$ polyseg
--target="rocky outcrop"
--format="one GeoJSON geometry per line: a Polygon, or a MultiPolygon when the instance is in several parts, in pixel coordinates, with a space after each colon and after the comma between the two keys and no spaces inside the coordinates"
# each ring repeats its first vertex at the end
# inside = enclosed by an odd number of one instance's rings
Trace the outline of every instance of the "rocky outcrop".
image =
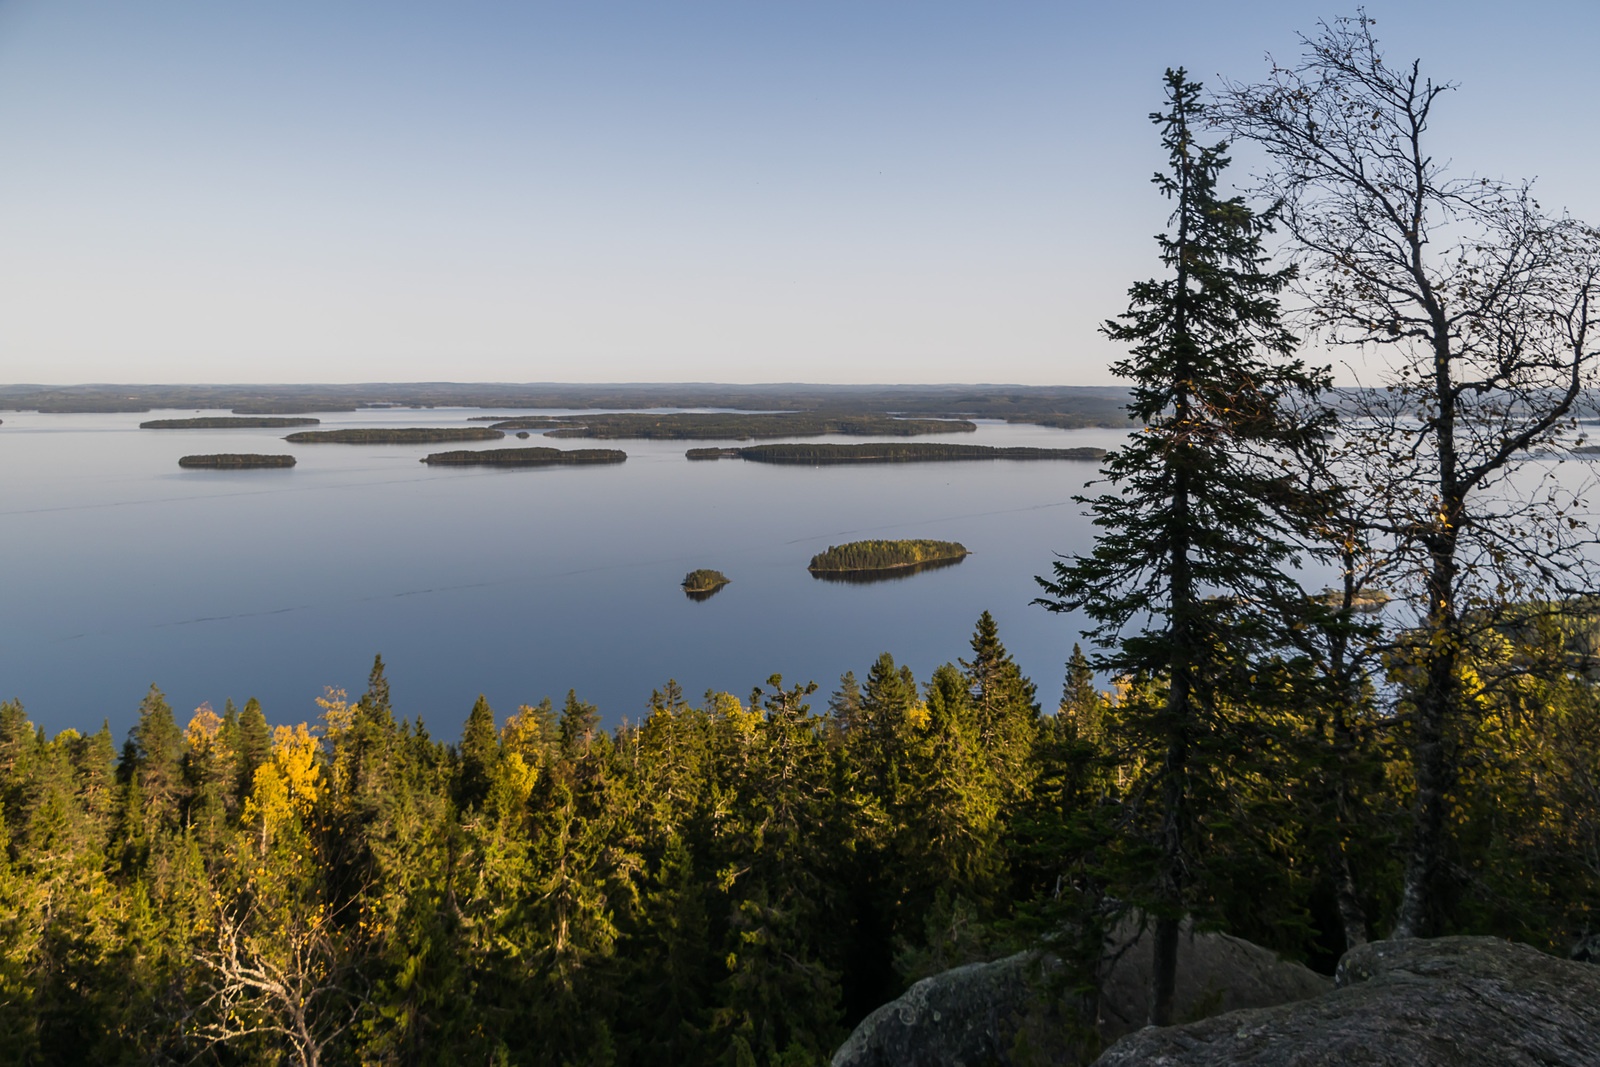
{"type": "Polygon", "coordinates": [[[1006,1061],[1022,1017],[1038,1009],[1045,997],[1038,992],[1047,962],[1035,953],[1024,952],[995,962],[964,965],[919,981],[898,999],[882,1006],[864,1019],[834,1056],[831,1067],[969,1067],[1006,1061]]]}
{"type": "MultiPolygon", "coordinates": [[[[1318,996],[1333,989],[1333,980],[1298,963],[1282,960],[1275,953],[1251,942],[1222,933],[1194,933],[1187,928],[1180,938],[1174,1004],[1174,1018],[1187,1022],[1238,1009],[1274,1006],[1318,996]]],[[[1152,938],[1140,935],[1130,923],[1113,941],[1123,947],[1105,974],[1099,1006],[1099,1035],[1106,1044],[1144,1026],[1149,1014],[1153,964],[1152,938]]]]}
{"type": "Polygon", "coordinates": [[[1186,1025],[1144,1029],[1121,1040],[1096,1061],[1095,1067],[1332,1067],[1355,1064],[1376,1067],[1588,1067],[1600,1063],[1600,967],[1552,957],[1530,947],[1493,938],[1455,937],[1435,939],[1375,942],[1349,951],[1341,962],[1335,991],[1312,1000],[1272,1008],[1236,1011],[1186,1025]]]}
{"type": "MultiPolygon", "coordinates": [[[[835,1055],[832,1067],[974,1067],[979,1064],[1001,1064],[1082,1062],[1084,1050],[1139,1028],[1148,1014],[1152,952],[1149,939],[1130,924],[1114,939],[1099,1005],[1099,1035],[1096,1039],[1088,1006],[1075,997],[1052,996],[1048,979],[1058,965],[1035,953],[1023,953],[994,962],[966,965],[918,982],[901,997],[867,1016],[835,1055]]],[[[1331,980],[1241,939],[1217,933],[1187,934],[1181,938],[1176,1005],[1178,1018],[1195,1019],[1223,1011],[1280,1004],[1321,994],[1332,988],[1331,980]]]]}

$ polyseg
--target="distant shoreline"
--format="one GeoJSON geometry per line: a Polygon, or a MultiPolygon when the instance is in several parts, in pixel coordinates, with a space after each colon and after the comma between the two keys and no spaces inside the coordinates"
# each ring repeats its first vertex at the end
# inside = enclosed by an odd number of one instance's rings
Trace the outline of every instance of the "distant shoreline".
{"type": "Polygon", "coordinates": [[[141,429],[214,429],[237,428],[282,428],[320,424],[320,419],[312,417],[211,416],[202,417],[156,420],[139,423],[141,429]]]}
{"type": "Polygon", "coordinates": [[[697,461],[730,458],[777,464],[810,465],[960,461],[969,460],[1044,460],[1099,461],[1106,457],[1107,449],[1087,447],[1061,449],[944,444],[924,442],[889,442],[862,444],[797,444],[763,445],[735,448],[697,448],[686,451],[686,458],[697,461]]]}

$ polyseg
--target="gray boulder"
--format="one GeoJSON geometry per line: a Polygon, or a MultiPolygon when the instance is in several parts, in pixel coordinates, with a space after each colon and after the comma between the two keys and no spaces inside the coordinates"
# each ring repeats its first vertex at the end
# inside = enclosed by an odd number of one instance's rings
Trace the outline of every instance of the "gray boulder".
{"type": "Polygon", "coordinates": [[[864,1019],[832,1058],[832,1067],[966,1067],[1007,1062],[1017,1029],[1029,1012],[1052,1010],[1040,993],[1042,971],[1049,963],[1036,953],[1024,952],[994,962],[967,964],[917,982],[899,998],[879,1008],[864,1019]]]}
{"type": "MultiPolygon", "coordinates": [[[[868,1015],[835,1054],[831,1067],[975,1067],[980,1064],[1081,1063],[1099,1046],[1142,1026],[1148,1012],[1152,951],[1149,937],[1141,937],[1131,923],[1114,936],[1098,1008],[1098,1035],[1091,1004],[1078,997],[1052,995],[1048,979],[1060,966],[1054,960],[1029,951],[989,963],[969,964],[920,981],[899,998],[868,1015]]],[[[1192,1019],[1239,1008],[1274,1005],[1322,994],[1332,988],[1331,980],[1248,942],[1224,934],[1186,932],[1180,941],[1176,1010],[1179,1018],[1192,1019]]]]}
{"type": "Polygon", "coordinates": [[[1142,1030],[1121,1040],[1097,1060],[1094,1067],[1336,1067],[1536,1067],[1591,1067],[1600,1062],[1600,970],[1493,937],[1449,938],[1377,942],[1351,950],[1341,962],[1334,991],[1312,1000],[1270,1008],[1236,1011],[1186,1025],[1142,1030]]]}
{"type": "MultiPolygon", "coordinates": [[[[1180,937],[1174,1003],[1174,1018],[1187,1022],[1238,1009],[1273,1006],[1319,996],[1333,989],[1333,980],[1298,963],[1282,960],[1275,953],[1251,942],[1223,933],[1194,933],[1187,925],[1180,937]]],[[[1151,936],[1138,936],[1137,927],[1129,923],[1112,940],[1120,946],[1103,980],[1099,1008],[1099,1036],[1107,1044],[1144,1026],[1148,1018],[1154,956],[1151,936]]]]}

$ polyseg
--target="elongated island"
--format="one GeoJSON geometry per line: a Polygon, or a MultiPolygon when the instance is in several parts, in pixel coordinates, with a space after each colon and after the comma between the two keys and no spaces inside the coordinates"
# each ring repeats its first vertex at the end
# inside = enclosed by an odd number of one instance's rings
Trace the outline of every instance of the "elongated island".
{"type": "Polygon", "coordinates": [[[588,415],[544,416],[520,416],[490,423],[493,428],[505,430],[543,430],[551,438],[672,439],[738,439],[843,434],[904,437],[931,434],[975,432],[977,424],[962,418],[904,418],[883,414],[833,414],[817,412],[745,412],[677,413],[625,412],[588,415]]]}
{"type": "Polygon", "coordinates": [[[731,581],[723,572],[712,569],[701,568],[688,573],[682,583],[685,594],[692,600],[701,601],[708,599],[731,581]]]}
{"type": "Polygon", "coordinates": [[[292,426],[317,426],[322,419],[288,419],[275,416],[249,415],[201,415],[191,419],[154,419],[139,424],[140,430],[210,430],[265,429],[280,430],[292,426]]]}
{"type": "Polygon", "coordinates": [[[249,454],[198,454],[180,457],[178,465],[183,468],[216,469],[249,469],[290,468],[295,466],[297,460],[291,455],[249,454]]]}
{"type": "Polygon", "coordinates": [[[505,436],[505,432],[485,427],[433,427],[411,428],[368,427],[334,430],[297,432],[284,437],[287,442],[301,444],[330,443],[358,444],[410,444],[497,440],[505,436]]]}
{"type": "Polygon", "coordinates": [[[889,572],[911,571],[958,562],[971,553],[961,543],[926,539],[864,540],[831,547],[812,557],[808,569],[818,577],[854,575],[861,576],[889,572]]]}
{"type": "Polygon", "coordinates": [[[1093,447],[1062,448],[1005,447],[920,442],[887,442],[858,444],[777,444],[732,448],[697,448],[687,450],[686,457],[691,460],[735,458],[764,463],[805,465],[959,461],[974,460],[1060,460],[1097,461],[1105,458],[1107,450],[1093,447]]]}
{"type": "Polygon", "coordinates": [[[428,465],[529,467],[563,465],[611,464],[624,462],[628,456],[624,451],[612,449],[585,449],[565,450],[549,447],[524,447],[476,450],[458,450],[429,454],[420,461],[428,465]]]}

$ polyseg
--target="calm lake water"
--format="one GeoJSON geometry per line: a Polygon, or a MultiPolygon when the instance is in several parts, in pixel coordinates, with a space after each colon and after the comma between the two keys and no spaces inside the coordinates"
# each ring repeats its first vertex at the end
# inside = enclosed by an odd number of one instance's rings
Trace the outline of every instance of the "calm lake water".
{"type": "MultiPolygon", "coordinates": [[[[426,452],[465,446],[286,445],[283,429],[140,431],[139,421],[198,413],[108,414],[5,413],[0,430],[0,537],[8,564],[0,574],[0,697],[21,699],[31,718],[48,730],[97,728],[105,718],[120,739],[150,683],[162,687],[182,721],[196,705],[257,696],[275,723],[312,717],[326,685],[360,692],[375,652],[385,656],[398,714],[424,718],[436,735],[453,738],[480,691],[500,714],[573,688],[614,723],[641,716],[651,690],[674,677],[694,699],[709,688],[745,695],[772,674],[819,683],[818,708],[846,669],[863,673],[886,650],[925,679],[938,664],[964,655],[978,613],[991,610],[1005,642],[1052,706],[1079,621],[1029,605],[1055,553],[1085,548],[1091,527],[1071,499],[1097,471],[1096,463],[1017,461],[813,467],[685,460],[690,442],[549,441],[561,447],[620,447],[630,456],[622,466],[534,470],[434,469],[417,462],[426,452]],[[869,537],[957,539],[974,553],[959,565],[868,585],[814,580],[805,564],[828,545],[869,537]],[[192,471],[177,468],[180,455],[216,452],[293,452],[294,470],[192,471]],[[690,601],[678,584],[695,567],[722,569],[733,581],[709,601],[690,601]]],[[[1120,433],[984,424],[977,433],[923,439],[998,445],[1115,447],[1120,433]]],[[[322,415],[322,427],[460,425],[481,410],[388,410],[322,415]]]]}

